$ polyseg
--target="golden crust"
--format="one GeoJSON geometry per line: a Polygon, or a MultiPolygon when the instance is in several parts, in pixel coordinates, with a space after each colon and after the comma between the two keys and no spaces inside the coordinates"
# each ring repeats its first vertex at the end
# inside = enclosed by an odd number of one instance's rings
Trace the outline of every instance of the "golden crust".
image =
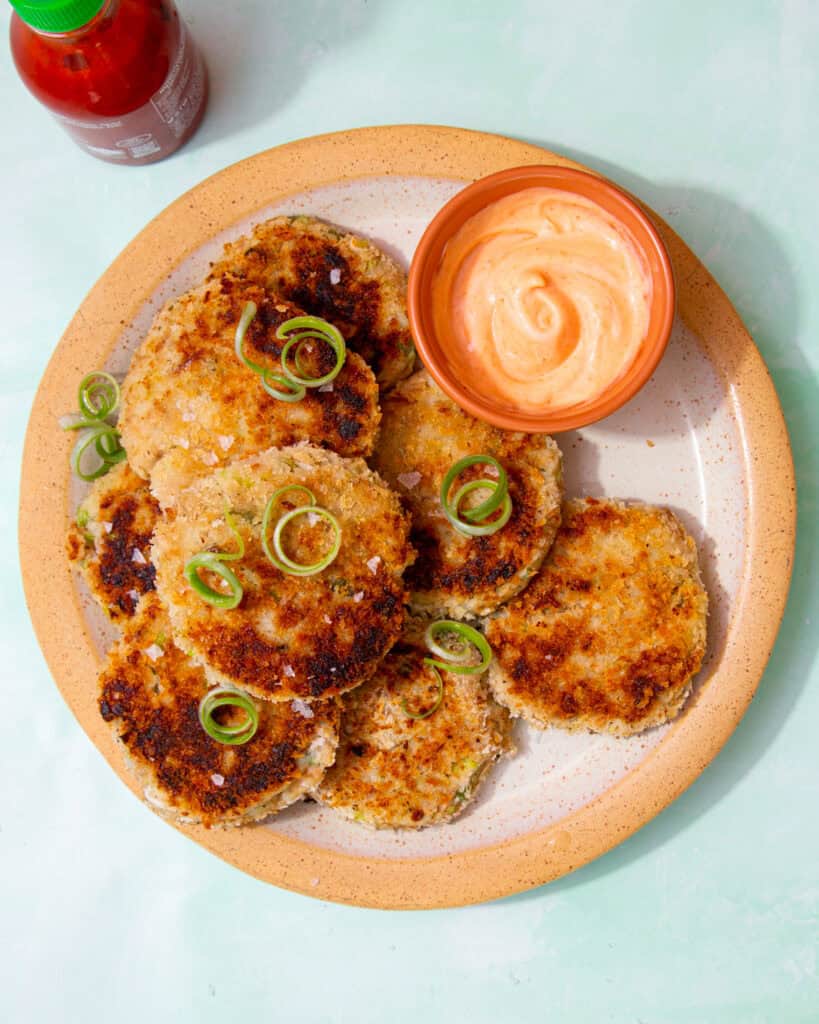
{"type": "Polygon", "coordinates": [[[114,623],[133,616],[141,596],[154,590],[155,570],[149,559],[150,542],[160,510],[145,481],[134,473],[127,463],[121,463],[95,482],[77,512],[77,519],[70,524],[66,540],[66,548],[69,559],[82,574],[92,594],[114,623]]]}
{"type": "MultiPolygon", "coordinates": [[[[291,317],[302,315],[301,309],[253,284],[237,281],[225,275],[172,300],[160,311],[146,339],[135,354],[122,388],[122,408],[119,427],[133,469],[144,477],[150,476],[157,461],[170,451],[183,454],[187,464],[187,480],[211,471],[214,467],[271,447],[310,441],[348,456],[368,455],[372,451],[380,418],[377,381],[362,358],[349,351],[345,364],[329,390],[309,389],[301,402],[283,402],[266,393],[259,377],[245,366],[234,353],[235,330],[247,301],[255,302],[258,310],[246,333],[244,351],[249,358],[277,372],[281,367],[279,356],[283,342],[276,338],[276,327],[291,317]]],[[[331,370],[336,358],[327,345],[318,344],[315,351],[315,375],[331,370]]],[[[170,497],[182,483],[165,488],[170,497]]]]}
{"type": "MultiPolygon", "coordinates": [[[[550,437],[503,431],[475,419],[447,399],[424,370],[398,385],[383,401],[382,432],[371,462],[401,497],[413,520],[412,540],[419,557],[407,575],[413,611],[434,616],[469,617],[488,614],[524,588],[545,557],[559,524],[562,489],[561,454],[550,437]],[[452,465],[464,456],[480,453],[495,456],[507,470],[513,507],[511,519],[500,531],[487,537],[469,538],[458,533],[443,516],[439,494],[443,478],[452,465]]],[[[485,467],[475,466],[458,478],[462,482],[485,475],[485,467]]]]}
{"type": "MultiPolygon", "coordinates": [[[[180,495],[175,512],[157,527],[152,551],[159,592],[169,609],[174,632],[183,648],[192,650],[213,680],[235,684],[257,695],[278,701],[298,697],[309,700],[344,692],[366,680],[400,634],[403,623],[405,592],[401,574],[414,555],[408,540],[409,525],[397,499],[362,460],[345,460],[330,452],[304,445],[270,451],[235,463],[201,479],[180,495]],[[261,546],[261,520],[266,503],[275,490],[292,483],[310,487],[319,505],[336,515],[343,537],[336,561],[317,575],[300,577],[282,573],[269,562],[261,546]],[[230,509],[246,546],[242,560],[230,564],[245,588],[241,605],[232,611],[215,608],[201,600],[184,577],[184,563],[203,550],[236,551],[236,543],[224,516],[230,509]]],[[[328,530],[323,520],[304,516],[285,538],[291,557],[304,564],[319,560],[328,548],[328,530]]],[[[282,499],[282,511],[305,500],[291,495],[282,499]]]]}
{"type": "Polygon", "coordinates": [[[495,657],[490,670],[490,683],[497,700],[535,726],[585,729],[627,736],[672,719],[681,709],[705,654],[707,595],[701,581],[695,544],[674,515],[665,509],[610,500],[589,498],[565,503],[561,527],[546,564],[522,596],[492,617],[485,626],[495,657]]]}
{"type": "Polygon", "coordinates": [[[170,639],[170,623],[156,595],[147,599],[121,639],[110,652],[99,680],[99,709],[104,720],[110,724],[126,754],[127,763],[142,786],[146,801],[164,816],[183,823],[233,825],[256,820],[292,804],[318,783],[326,767],[332,762],[338,735],[339,711],[338,701],[315,702],[306,708],[263,702],[258,703],[259,725],[254,737],[244,745],[228,746],[215,741],[203,730],[198,717],[199,702],[209,689],[205,675],[170,639]]]}
{"type": "Polygon", "coordinates": [[[277,217],[256,226],[251,234],[225,246],[222,258],[214,265],[212,276],[219,277],[226,272],[262,286],[298,304],[310,313],[328,319],[339,328],[350,346],[372,366],[382,387],[388,387],[413,371],[415,353],[406,315],[406,275],[396,263],[369,240],[312,217],[298,215],[277,217]]]}
{"type": "Polygon", "coordinates": [[[405,713],[403,705],[418,715],[434,706],[439,691],[433,671],[422,662],[427,652],[403,642],[389,653],[371,680],[344,697],[340,740],[335,763],[315,793],[316,799],[355,821],[376,828],[417,829],[454,819],[469,803],[490,766],[502,756],[513,753],[508,713],[492,699],[484,676],[479,677],[442,673],[445,693],[440,707],[426,718],[414,720],[405,713]]]}

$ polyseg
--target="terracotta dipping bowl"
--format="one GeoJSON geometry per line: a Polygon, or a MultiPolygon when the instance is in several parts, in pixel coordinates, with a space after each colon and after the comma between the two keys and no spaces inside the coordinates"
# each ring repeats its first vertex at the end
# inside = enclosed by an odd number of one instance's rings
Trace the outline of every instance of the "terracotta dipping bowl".
{"type": "Polygon", "coordinates": [[[409,272],[408,305],[410,325],[421,359],[442,390],[470,414],[504,429],[541,433],[565,431],[593,423],[614,412],[632,398],[649,379],[664,353],[674,320],[675,292],[671,261],[656,228],[634,200],[612,183],[595,175],[568,167],[543,165],[510,168],[478,180],[462,190],[439,211],[427,227],[416,249],[409,272]],[[448,242],[467,220],[494,202],[515,192],[536,187],[548,187],[576,194],[595,202],[624,226],[639,250],[653,285],[648,332],[637,355],[627,370],[599,395],[578,404],[525,412],[481,392],[481,378],[466,379],[456,372],[435,330],[431,287],[448,242]]]}

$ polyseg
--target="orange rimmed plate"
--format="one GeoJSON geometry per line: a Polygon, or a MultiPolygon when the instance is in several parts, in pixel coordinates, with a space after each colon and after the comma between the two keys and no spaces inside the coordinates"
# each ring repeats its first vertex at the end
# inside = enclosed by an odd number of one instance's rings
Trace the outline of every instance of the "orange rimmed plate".
{"type": "MultiPolygon", "coordinates": [[[[677,511],[697,540],[711,603],[708,658],[686,711],[674,724],[628,740],[517,728],[520,755],[498,767],[473,808],[454,823],[411,834],[371,832],[310,804],[290,809],[265,825],[221,831],[188,826],[180,830],[219,856],[259,878],[306,894],[357,905],[406,908],[462,905],[514,893],[557,878],[610,849],[658,813],[695,779],[735,729],[761,678],[784,609],[791,568],[795,526],[794,480],[787,434],[773,385],[751,338],[713,278],[668,226],[651,214],[671,255],[678,284],[678,315],[666,355],[649,383],[628,406],[592,427],[556,436],[564,454],[568,494],[604,494],[665,504],[677,511]]],[[[434,212],[468,182],[509,166],[546,163],[579,166],[552,153],[514,140],[451,128],[400,126],[365,129],[303,140],[251,157],[203,182],[164,211],[124,250],[89,293],[55,350],[34,403],[23,460],[20,549],[26,595],[37,635],[60,691],[90,738],[125,782],[134,788],[96,705],[95,677],[111,635],[72,573],[64,554],[63,534],[82,492],[67,470],[70,439],[62,435],[57,420],[75,406],[77,381],[92,368],[104,367],[121,373],[160,304],[199,280],[223,242],[275,212],[303,212],[325,217],[377,240],[406,263],[434,212]],[[55,624],[55,595],[59,595],[59,628],[55,624]]]]}

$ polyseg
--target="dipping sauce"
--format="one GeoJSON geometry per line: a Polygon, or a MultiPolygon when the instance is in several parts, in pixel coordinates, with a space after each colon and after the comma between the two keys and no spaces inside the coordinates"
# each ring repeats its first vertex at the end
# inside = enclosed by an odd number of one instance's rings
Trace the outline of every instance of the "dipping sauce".
{"type": "Polygon", "coordinates": [[[456,372],[487,396],[528,413],[570,407],[596,398],[629,369],[645,340],[649,324],[652,293],[650,276],[637,245],[624,225],[595,202],[575,193],[547,187],[534,187],[503,197],[466,221],[447,245],[431,287],[435,329],[456,372]]]}

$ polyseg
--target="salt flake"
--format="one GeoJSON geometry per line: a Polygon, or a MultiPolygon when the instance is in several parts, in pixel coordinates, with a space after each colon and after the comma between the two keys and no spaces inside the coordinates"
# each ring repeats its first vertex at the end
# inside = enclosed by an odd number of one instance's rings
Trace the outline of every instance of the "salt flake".
{"type": "Polygon", "coordinates": [[[421,479],[421,473],[416,471],[399,474],[397,477],[398,482],[407,489],[411,489],[417,486],[421,479]]]}
{"type": "Polygon", "coordinates": [[[329,278],[332,285],[336,285],[340,283],[341,277],[341,271],[337,268],[333,268],[330,272],[329,278]]]}
{"type": "Polygon", "coordinates": [[[312,719],[314,716],[314,712],[307,703],[299,699],[296,699],[291,702],[291,707],[294,712],[306,719],[312,719]]]}
{"type": "Polygon", "coordinates": [[[215,786],[220,787],[224,785],[225,779],[223,775],[219,773],[213,773],[211,776],[211,780],[215,786]]]}
{"type": "Polygon", "coordinates": [[[147,560],[143,554],[138,548],[134,548],[132,552],[132,556],[131,561],[137,564],[143,565],[147,564],[147,560]]]}
{"type": "Polygon", "coordinates": [[[375,575],[377,573],[378,567],[381,563],[381,557],[376,555],[369,559],[366,564],[371,574],[375,575]]]}
{"type": "Polygon", "coordinates": [[[292,678],[296,675],[295,671],[291,665],[287,664],[284,667],[284,672],[285,676],[292,678]]]}

